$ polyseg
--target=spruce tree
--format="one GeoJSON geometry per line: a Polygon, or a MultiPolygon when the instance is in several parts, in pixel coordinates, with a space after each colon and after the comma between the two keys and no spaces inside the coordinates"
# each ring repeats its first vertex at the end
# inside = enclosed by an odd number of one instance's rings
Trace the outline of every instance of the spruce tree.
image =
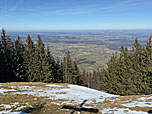
{"type": "Polygon", "coordinates": [[[27,81],[26,70],[24,66],[24,57],[23,59],[24,45],[22,43],[21,39],[18,35],[18,37],[15,42],[15,48],[17,56],[16,67],[16,75],[17,81],[27,81]]]}
{"type": "Polygon", "coordinates": [[[57,60],[56,64],[57,74],[57,79],[58,81],[56,82],[63,82],[63,65],[59,57],[58,56],[56,62],[57,60]]]}
{"type": "Polygon", "coordinates": [[[48,45],[47,46],[47,61],[49,62],[51,73],[52,79],[53,77],[52,81],[57,83],[59,80],[58,70],[58,66],[54,58],[50,52],[50,49],[48,45]]]}
{"type": "Polygon", "coordinates": [[[83,84],[80,73],[79,69],[75,61],[74,62],[72,66],[73,71],[72,72],[72,83],[75,84],[82,85],[83,84]]]}
{"type": "Polygon", "coordinates": [[[2,33],[0,41],[0,75],[1,73],[0,78],[0,82],[4,82],[8,79],[6,79],[7,74],[5,70],[7,69],[6,63],[7,59],[6,61],[6,54],[5,56],[6,52],[6,44],[7,46],[6,38],[6,34],[4,28],[2,28],[2,32],[0,33],[2,33]]]}
{"type": "Polygon", "coordinates": [[[6,59],[9,58],[5,55],[7,55],[7,38],[4,28],[2,28],[2,33],[0,43],[0,75],[1,73],[0,77],[0,81],[2,82],[6,82],[8,79],[9,78],[7,74],[7,65],[6,64],[8,60],[6,59]]]}
{"type": "Polygon", "coordinates": [[[14,81],[16,80],[15,76],[15,72],[16,58],[16,53],[14,47],[14,45],[11,40],[9,36],[6,36],[5,30],[3,28],[2,31],[1,41],[0,52],[0,61],[1,65],[0,66],[1,82],[7,82],[14,81]]]}
{"type": "Polygon", "coordinates": [[[37,76],[34,75],[36,75],[35,72],[35,65],[33,64],[35,59],[35,47],[33,42],[30,36],[31,35],[28,35],[25,46],[23,55],[24,61],[24,65],[27,72],[26,74],[28,81],[32,82],[33,81],[37,81],[38,80],[37,76]]]}
{"type": "Polygon", "coordinates": [[[69,83],[72,83],[72,62],[70,53],[69,50],[66,54],[65,60],[65,64],[66,72],[65,70],[66,74],[66,79],[67,77],[66,81],[69,83]]]}
{"type": "MultiPolygon", "coordinates": [[[[39,71],[38,76],[39,74],[38,78],[39,76],[39,81],[42,82],[42,81],[45,82],[52,82],[53,80],[51,74],[51,72],[50,67],[51,67],[49,63],[49,61],[47,61],[47,54],[45,48],[45,46],[40,36],[38,35],[37,43],[36,47],[37,57],[38,57],[39,71]]],[[[37,68],[36,70],[38,70],[37,68]]]]}
{"type": "Polygon", "coordinates": [[[7,38],[7,65],[6,63],[7,67],[7,74],[9,77],[9,79],[7,80],[12,81],[16,81],[16,77],[17,63],[17,56],[16,51],[14,47],[14,44],[11,40],[9,36],[7,38]]]}

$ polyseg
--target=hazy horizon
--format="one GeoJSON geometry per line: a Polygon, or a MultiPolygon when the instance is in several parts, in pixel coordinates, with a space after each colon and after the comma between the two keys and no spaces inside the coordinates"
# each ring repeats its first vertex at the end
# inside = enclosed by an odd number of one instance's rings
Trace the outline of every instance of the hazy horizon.
{"type": "Polygon", "coordinates": [[[87,29],[91,30],[100,29],[152,29],[152,14],[151,16],[152,6],[151,8],[152,1],[150,0],[107,0],[93,0],[95,1],[89,0],[68,0],[64,1],[60,0],[42,0],[44,1],[38,0],[12,0],[14,1],[6,0],[0,0],[0,28],[4,27],[7,30],[21,30],[27,31],[31,30],[38,31],[43,30],[41,31],[50,30],[83,30],[87,29]]]}
{"type": "Polygon", "coordinates": [[[66,31],[64,32],[77,31],[87,31],[85,32],[89,31],[87,32],[92,31],[152,31],[152,29],[56,29],[44,30],[46,29],[38,30],[29,30],[31,29],[27,30],[8,30],[7,28],[3,28],[8,32],[55,32],[53,31],[57,32],[61,32],[64,31],[62,32],[66,31]]]}

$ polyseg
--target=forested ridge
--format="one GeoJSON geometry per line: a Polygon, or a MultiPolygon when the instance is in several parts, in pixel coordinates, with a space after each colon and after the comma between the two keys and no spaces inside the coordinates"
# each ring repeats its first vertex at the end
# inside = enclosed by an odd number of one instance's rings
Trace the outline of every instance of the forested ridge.
{"type": "Polygon", "coordinates": [[[124,95],[131,95],[148,94],[152,94],[152,40],[152,35],[148,40],[146,45],[145,46],[141,46],[140,42],[139,44],[137,37],[134,44],[134,45],[131,50],[128,50],[128,48],[123,46],[121,46],[121,49],[119,54],[116,52],[112,55],[108,63],[107,64],[107,68],[100,70],[96,70],[92,72],[94,73],[86,74],[90,77],[92,77],[92,82],[89,84],[94,88],[98,87],[98,89],[104,90],[110,93],[124,95]],[[100,84],[100,86],[94,86],[95,82],[96,83],[100,84]]]}
{"type": "Polygon", "coordinates": [[[128,50],[128,48],[123,46],[121,48],[120,53],[115,52],[107,64],[107,67],[103,69],[98,69],[90,72],[86,71],[80,71],[76,63],[71,59],[70,52],[67,52],[64,57],[65,58],[53,57],[50,51],[49,46],[45,46],[39,34],[37,37],[37,42],[34,43],[29,34],[25,43],[22,43],[20,36],[13,43],[10,37],[6,35],[5,31],[3,28],[0,40],[0,82],[36,82],[59,83],[68,83],[82,85],[101,90],[103,90],[109,93],[124,95],[152,94],[152,44],[151,40],[152,36],[148,39],[147,43],[144,47],[139,43],[137,37],[134,44],[131,50],[128,50]]]}
{"type": "Polygon", "coordinates": [[[22,82],[37,82],[58,83],[58,82],[62,83],[83,84],[78,66],[77,66],[76,62],[72,61],[70,56],[70,52],[66,53],[64,58],[62,61],[59,57],[55,58],[54,58],[50,52],[49,46],[46,47],[41,38],[39,34],[37,37],[37,41],[38,42],[34,43],[31,38],[29,34],[26,41],[23,45],[20,37],[18,35],[18,38],[14,41],[16,42],[12,42],[10,37],[6,35],[5,31],[6,30],[2,29],[2,33],[0,41],[0,82],[22,82]]]}

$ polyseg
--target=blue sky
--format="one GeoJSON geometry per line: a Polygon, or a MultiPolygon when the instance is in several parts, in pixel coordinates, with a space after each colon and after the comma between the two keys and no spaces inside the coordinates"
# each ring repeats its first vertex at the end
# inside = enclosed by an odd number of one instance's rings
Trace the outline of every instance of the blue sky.
{"type": "Polygon", "coordinates": [[[0,0],[0,27],[2,28],[3,27],[8,30],[62,30],[69,29],[67,30],[76,29],[152,29],[152,0],[0,0]]]}

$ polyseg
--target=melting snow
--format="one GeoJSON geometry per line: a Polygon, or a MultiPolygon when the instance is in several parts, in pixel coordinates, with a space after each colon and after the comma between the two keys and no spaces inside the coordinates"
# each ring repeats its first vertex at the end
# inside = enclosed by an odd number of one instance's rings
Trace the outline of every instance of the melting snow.
{"type": "Polygon", "coordinates": [[[31,113],[21,112],[11,112],[11,110],[6,110],[8,111],[0,111],[0,114],[29,114],[31,113]]]}
{"type": "Polygon", "coordinates": [[[41,87],[33,86],[18,86],[10,85],[7,87],[16,89],[21,90],[32,90],[36,88],[39,89],[41,87]]]}
{"type": "Polygon", "coordinates": [[[17,90],[12,89],[8,89],[0,88],[0,94],[5,94],[6,92],[15,91],[17,90]]]}
{"type": "Polygon", "coordinates": [[[134,101],[134,102],[126,104],[122,104],[123,106],[130,107],[138,107],[136,106],[141,107],[152,107],[152,102],[139,102],[135,101],[137,102],[134,101]]]}
{"type": "Polygon", "coordinates": [[[12,112],[12,110],[10,110],[13,106],[15,108],[16,107],[15,111],[17,111],[21,110],[21,109],[26,107],[27,106],[23,106],[17,107],[19,106],[16,106],[20,104],[17,102],[13,102],[15,103],[6,104],[2,104],[0,105],[1,109],[6,109],[2,111],[0,111],[0,114],[28,114],[30,113],[20,112],[12,112]]]}
{"type": "Polygon", "coordinates": [[[147,114],[147,112],[137,111],[129,110],[127,107],[126,109],[124,108],[119,109],[117,108],[112,109],[108,108],[109,109],[104,109],[100,112],[102,112],[102,114],[147,114]]]}
{"type": "Polygon", "coordinates": [[[69,88],[65,88],[59,89],[55,88],[47,89],[48,90],[42,89],[42,88],[38,90],[39,89],[32,89],[32,87],[26,87],[25,89],[24,85],[22,89],[22,85],[20,88],[17,88],[23,90],[27,90],[29,91],[21,92],[16,92],[12,94],[24,94],[38,96],[45,97],[49,97],[49,98],[54,100],[63,99],[68,100],[66,101],[61,103],[71,103],[71,102],[73,99],[76,104],[78,103],[78,104],[84,100],[86,99],[89,101],[86,103],[92,103],[92,100],[95,100],[93,101],[97,103],[99,102],[103,102],[104,100],[104,98],[109,97],[116,97],[119,95],[114,95],[106,93],[92,89],[86,87],[75,85],[69,85],[69,88]],[[31,90],[33,91],[30,91],[31,90]],[[58,94],[59,93],[61,94],[58,94]]]}
{"type": "Polygon", "coordinates": [[[152,99],[152,95],[151,97],[144,97],[138,98],[139,102],[141,99],[141,101],[145,101],[151,99],[152,99]]]}
{"type": "Polygon", "coordinates": [[[22,106],[17,108],[16,109],[16,110],[20,110],[28,106],[22,106]]]}
{"type": "MultiPolygon", "coordinates": [[[[0,90],[0,94],[4,94],[10,91],[15,91],[11,93],[12,95],[15,94],[24,94],[31,95],[39,97],[41,96],[44,97],[48,97],[49,99],[56,100],[58,100],[53,103],[58,105],[65,104],[80,104],[83,100],[87,99],[88,100],[87,102],[88,104],[102,102],[106,99],[105,98],[117,97],[120,95],[115,95],[106,93],[96,90],[81,86],[75,85],[68,85],[68,87],[66,88],[61,88],[59,87],[64,87],[64,85],[61,85],[49,84],[45,86],[47,87],[51,87],[49,88],[34,86],[22,86],[6,85],[10,88],[13,88],[11,89],[7,89],[1,88],[0,90]],[[61,102],[60,99],[63,99],[61,102]],[[21,91],[18,91],[19,90],[21,91]]],[[[116,108],[112,109],[108,108],[101,110],[102,114],[108,113],[109,114],[147,114],[146,112],[136,111],[129,110],[128,108],[116,108]]],[[[27,114],[29,113],[19,112],[11,112],[10,108],[15,107],[16,107],[16,111],[18,111],[25,107],[25,106],[26,105],[22,106],[17,102],[9,104],[0,104],[1,109],[5,109],[5,111],[0,111],[0,114],[27,114]]],[[[152,106],[152,102],[145,102],[147,100],[152,99],[152,97],[142,97],[138,99],[140,102],[136,101],[135,103],[135,101],[131,103],[126,104],[122,104],[123,106],[130,107],[137,107],[135,106],[142,107],[150,107],[152,106]],[[144,101],[142,102],[140,101],[144,101]]],[[[112,99],[109,101],[113,102],[116,100],[121,100],[119,99],[112,100],[112,99]]],[[[36,100],[36,99],[37,98],[33,99],[36,100]]]]}
{"type": "Polygon", "coordinates": [[[47,85],[45,86],[52,87],[65,87],[61,85],[50,84],[52,85],[47,85]]]}
{"type": "Polygon", "coordinates": [[[8,109],[12,107],[11,105],[5,104],[1,104],[0,106],[5,109],[8,109]]]}

